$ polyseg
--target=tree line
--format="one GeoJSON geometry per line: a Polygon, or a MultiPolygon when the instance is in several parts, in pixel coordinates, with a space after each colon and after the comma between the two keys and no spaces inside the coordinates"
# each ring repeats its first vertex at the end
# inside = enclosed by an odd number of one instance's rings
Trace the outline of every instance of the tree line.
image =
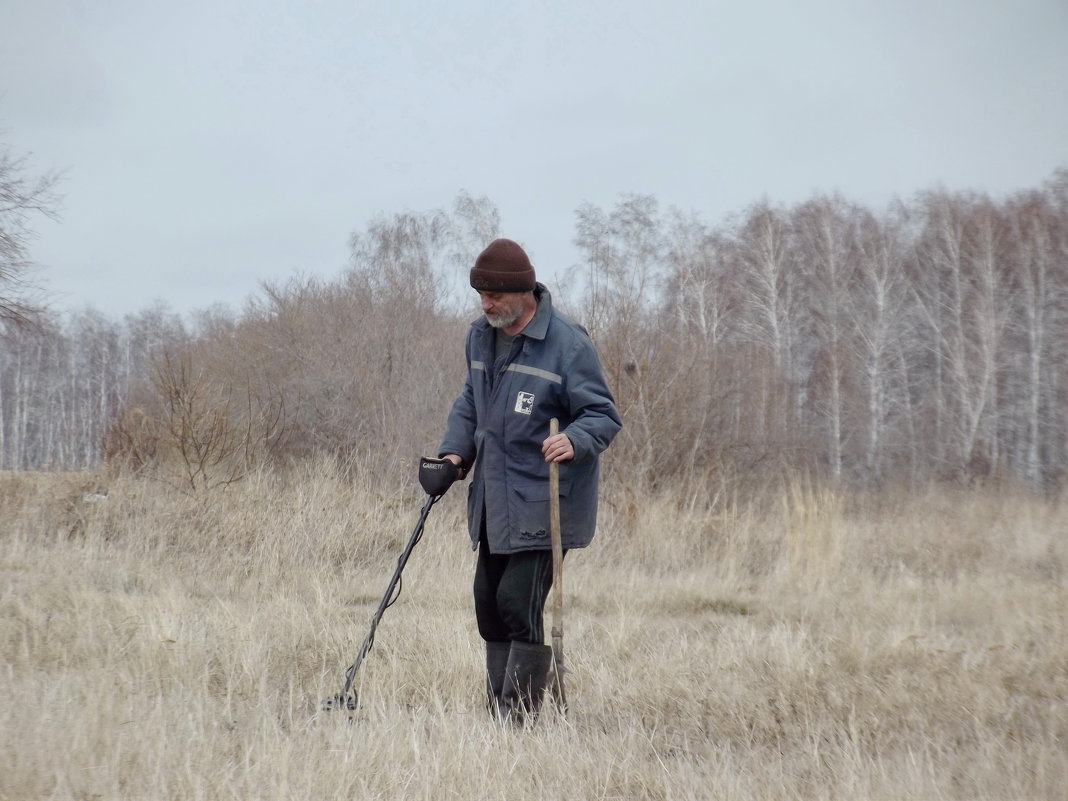
{"type": "Polygon", "coordinates": [[[630,197],[609,212],[591,207],[578,211],[578,238],[588,272],[589,320],[604,342],[603,350],[636,437],[634,458],[653,474],[670,474],[672,462],[681,458],[687,469],[715,470],[724,465],[750,470],[776,462],[790,469],[805,468],[835,480],[868,485],[936,479],[1013,479],[1039,488],[1060,484],[1068,459],[1068,171],[1059,171],[1041,188],[998,201],[982,193],[928,191],[879,214],[836,195],[818,195],[790,208],[759,202],[728,222],[714,227],[675,212],[661,214],[654,198],[630,197]]]}
{"type": "MultiPolygon", "coordinates": [[[[605,467],[645,486],[684,481],[698,495],[803,472],[866,488],[941,480],[1012,481],[1047,490],[1062,484],[1068,462],[1068,170],[1059,170],[1040,187],[999,199],[979,192],[926,191],[878,212],[838,195],[820,194],[791,206],[762,201],[716,224],[662,205],[653,196],[624,196],[610,209],[585,204],[576,211],[574,239],[580,259],[552,288],[556,302],[587,326],[598,347],[626,423],[605,467]]],[[[88,467],[106,459],[165,476],[191,491],[239,480],[251,466],[323,454],[397,475],[436,445],[448,406],[463,384],[462,332],[477,312],[463,279],[478,250],[501,231],[493,202],[461,194],[451,208],[380,216],[352,235],[350,266],[333,279],[299,278],[263,287],[240,312],[209,310],[187,322],[160,306],[115,322],[91,310],[31,326],[5,326],[0,354],[0,465],[6,469],[88,467]]]]}

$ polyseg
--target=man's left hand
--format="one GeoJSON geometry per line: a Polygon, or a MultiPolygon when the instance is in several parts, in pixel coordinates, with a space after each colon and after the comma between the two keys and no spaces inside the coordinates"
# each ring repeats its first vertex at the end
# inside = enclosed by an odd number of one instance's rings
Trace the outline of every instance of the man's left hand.
{"type": "Polygon", "coordinates": [[[568,461],[574,458],[575,454],[573,446],[566,434],[560,433],[543,440],[542,451],[546,462],[559,462],[568,461]]]}

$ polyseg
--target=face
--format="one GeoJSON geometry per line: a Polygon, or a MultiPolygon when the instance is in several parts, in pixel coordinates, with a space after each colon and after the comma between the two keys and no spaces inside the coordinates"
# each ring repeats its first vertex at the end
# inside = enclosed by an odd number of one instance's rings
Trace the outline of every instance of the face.
{"type": "Polygon", "coordinates": [[[515,324],[523,314],[524,308],[524,293],[508,293],[479,291],[481,306],[487,320],[492,327],[506,329],[515,324]]]}

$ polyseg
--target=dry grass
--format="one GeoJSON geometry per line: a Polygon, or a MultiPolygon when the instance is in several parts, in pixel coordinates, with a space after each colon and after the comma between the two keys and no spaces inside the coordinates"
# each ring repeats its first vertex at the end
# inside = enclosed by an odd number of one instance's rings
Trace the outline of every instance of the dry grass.
{"type": "Polygon", "coordinates": [[[551,710],[533,731],[504,731],[487,721],[481,705],[481,651],[468,601],[473,559],[461,531],[462,490],[438,505],[405,574],[404,594],[383,620],[376,645],[358,677],[362,705],[355,716],[317,713],[319,700],[337,691],[422,504],[415,490],[389,492],[370,478],[342,482],[325,462],[285,478],[263,474],[203,501],[171,494],[158,484],[98,475],[0,475],[0,637],[5,703],[0,711],[0,798],[9,799],[647,799],[1068,799],[1068,508],[1024,496],[932,492],[921,497],[849,499],[799,481],[770,514],[739,508],[715,513],[683,506],[666,496],[639,499],[608,490],[598,542],[568,559],[566,630],[571,711],[565,722],[551,710]],[[85,496],[107,482],[107,500],[85,496]]]}

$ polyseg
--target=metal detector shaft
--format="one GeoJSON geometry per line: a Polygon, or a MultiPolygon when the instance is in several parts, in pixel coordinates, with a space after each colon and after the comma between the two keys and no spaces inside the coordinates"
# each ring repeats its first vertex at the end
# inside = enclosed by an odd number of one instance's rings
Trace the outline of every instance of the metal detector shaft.
{"type": "Polygon", "coordinates": [[[355,709],[355,698],[349,694],[356,674],[362,662],[373,645],[376,629],[385,611],[395,600],[394,594],[399,583],[405,566],[415,546],[421,538],[426,520],[432,507],[442,496],[429,496],[421,511],[419,519],[398,559],[396,567],[385,593],[371,621],[370,629],[355,660],[347,669],[344,686],[340,693],[322,704],[325,710],[340,708],[355,709]]]}

